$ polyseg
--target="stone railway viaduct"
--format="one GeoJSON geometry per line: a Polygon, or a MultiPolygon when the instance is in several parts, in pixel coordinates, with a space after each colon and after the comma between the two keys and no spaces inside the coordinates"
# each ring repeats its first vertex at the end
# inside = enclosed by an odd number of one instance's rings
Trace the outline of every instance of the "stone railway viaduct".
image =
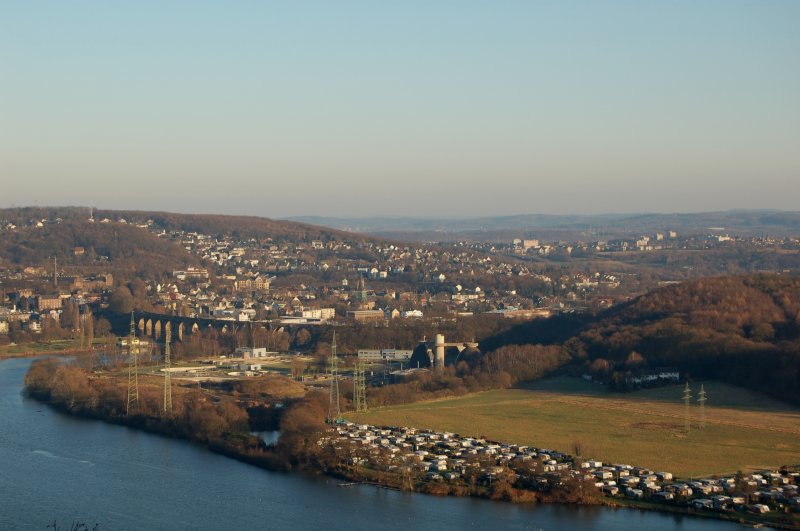
{"type": "MultiPolygon", "coordinates": [[[[167,328],[171,328],[171,334],[174,341],[182,341],[186,335],[198,332],[207,329],[215,329],[222,333],[226,333],[238,330],[251,323],[209,318],[188,317],[139,311],[133,311],[134,320],[137,336],[150,338],[158,342],[164,341],[167,328]]],[[[115,331],[120,335],[128,335],[130,323],[130,314],[121,314],[115,318],[113,323],[115,331]],[[126,317],[123,329],[122,317],[126,317]]],[[[269,327],[270,323],[259,323],[269,327]]]]}

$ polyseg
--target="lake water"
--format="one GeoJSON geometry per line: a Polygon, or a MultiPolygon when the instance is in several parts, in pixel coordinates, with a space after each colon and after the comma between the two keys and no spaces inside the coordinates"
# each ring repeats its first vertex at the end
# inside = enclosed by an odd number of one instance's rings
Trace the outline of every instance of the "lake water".
{"type": "Polygon", "coordinates": [[[97,421],[72,418],[22,396],[23,377],[31,360],[0,360],[0,530],[33,529],[44,530],[55,521],[64,530],[77,520],[107,530],[201,529],[205,530],[312,529],[352,530],[365,529],[408,530],[417,529],[545,530],[592,529],[700,530],[735,529],[737,524],[641,511],[554,505],[523,506],[466,498],[444,498],[404,493],[369,486],[339,487],[339,480],[269,472],[211,453],[200,446],[97,421]]]}

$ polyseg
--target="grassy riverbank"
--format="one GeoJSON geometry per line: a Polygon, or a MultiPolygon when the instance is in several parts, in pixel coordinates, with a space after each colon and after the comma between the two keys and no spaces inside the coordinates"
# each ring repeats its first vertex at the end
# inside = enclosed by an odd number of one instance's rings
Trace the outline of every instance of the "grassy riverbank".
{"type": "MultiPolygon", "coordinates": [[[[73,355],[87,352],[86,344],[82,346],[80,341],[75,339],[68,339],[64,340],[58,340],[37,342],[18,344],[6,344],[0,345],[0,359],[21,358],[28,358],[47,355],[73,355]]],[[[109,343],[105,340],[99,338],[94,340],[92,344],[94,348],[105,347],[109,343]]]]}
{"type": "MultiPolygon", "coordinates": [[[[162,406],[163,379],[152,374],[139,376],[139,404],[131,414],[126,414],[127,379],[124,374],[90,373],[72,364],[44,358],[33,363],[26,378],[26,390],[28,394],[66,413],[88,417],[168,436],[190,440],[204,445],[212,451],[270,470],[302,470],[314,473],[325,473],[345,480],[438,495],[473,496],[522,503],[546,502],[627,506],[692,514],[690,508],[648,503],[644,505],[625,499],[608,500],[602,497],[593,480],[570,474],[568,469],[555,475],[542,473],[533,464],[515,460],[500,468],[494,460],[483,462],[480,457],[465,469],[463,476],[446,481],[429,477],[423,467],[410,465],[406,458],[378,449],[377,454],[360,440],[354,440],[338,429],[332,431],[322,421],[327,410],[328,396],[324,393],[312,391],[301,398],[293,399],[281,416],[280,427],[282,435],[277,447],[266,447],[261,439],[250,435],[252,418],[243,403],[252,403],[267,390],[275,391],[275,381],[263,379],[263,390],[255,380],[227,389],[203,389],[194,385],[173,387],[173,411],[165,413],[162,406]],[[490,478],[487,474],[489,468],[499,468],[490,478]],[[536,483],[543,478],[547,478],[547,484],[536,483]]],[[[457,400],[488,401],[491,407],[514,405],[504,411],[518,411],[519,400],[498,401],[490,391],[462,398],[411,405],[404,408],[422,407],[421,411],[444,411],[453,416],[452,402],[457,400]]],[[[542,384],[560,386],[560,393],[576,383],[570,379],[542,384]]],[[[703,516],[738,519],[737,515],[707,512],[703,516]]],[[[534,385],[532,389],[509,390],[523,393],[546,392],[534,385]]],[[[770,523],[779,522],[781,515],[767,515],[770,523]]],[[[785,516],[786,526],[795,526],[793,517],[785,516]]],[[[742,515],[749,521],[768,521],[749,515],[742,515]]],[[[738,400],[736,393],[731,393],[728,401],[738,400]]],[[[587,409],[573,404],[574,411],[587,409]]],[[[715,388],[721,399],[724,390],[715,388]]],[[[655,405],[658,400],[654,394],[651,398],[655,405]]],[[[763,402],[760,407],[775,407],[763,402]]],[[[604,411],[615,411],[607,405],[604,411]]],[[[505,423],[513,422],[506,416],[505,423]]]]}

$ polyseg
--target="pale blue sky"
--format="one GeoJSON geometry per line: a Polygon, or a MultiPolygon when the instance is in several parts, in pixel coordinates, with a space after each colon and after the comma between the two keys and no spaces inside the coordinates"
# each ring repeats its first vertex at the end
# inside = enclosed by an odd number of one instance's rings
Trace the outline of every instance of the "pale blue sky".
{"type": "Polygon", "coordinates": [[[0,5],[0,206],[81,204],[101,207],[266,215],[438,215],[713,210],[744,207],[800,210],[800,1],[499,1],[329,1],[244,2],[156,1],[116,2],[1,0],[0,5]]]}

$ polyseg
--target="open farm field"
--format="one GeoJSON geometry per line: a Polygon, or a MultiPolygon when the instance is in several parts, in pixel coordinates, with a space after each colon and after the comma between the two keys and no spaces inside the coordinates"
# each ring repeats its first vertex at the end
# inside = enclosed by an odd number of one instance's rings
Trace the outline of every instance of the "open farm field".
{"type": "Polygon", "coordinates": [[[349,414],[348,419],[379,425],[401,425],[455,432],[464,435],[480,435],[495,440],[575,453],[579,447],[581,456],[669,471],[684,478],[728,473],[800,463],[800,409],[747,390],[717,382],[703,382],[708,398],[705,409],[706,428],[699,428],[700,410],[696,401],[700,383],[692,384],[693,403],[690,409],[691,428],[687,434],[684,429],[683,385],[619,394],[611,393],[602,386],[574,378],[560,377],[532,383],[522,388],[489,391],[448,399],[381,408],[359,415],[349,414]]]}

